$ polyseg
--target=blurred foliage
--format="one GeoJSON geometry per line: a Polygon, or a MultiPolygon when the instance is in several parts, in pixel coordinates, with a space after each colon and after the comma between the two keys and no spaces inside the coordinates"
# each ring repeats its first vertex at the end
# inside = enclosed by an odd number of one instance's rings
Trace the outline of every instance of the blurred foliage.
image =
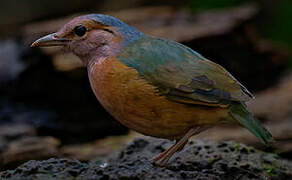
{"type": "MultiPolygon", "coordinates": [[[[274,43],[282,45],[290,50],[292,49],[292,13],[291,15],[292,9],[292,0],[281,0],[275,1],[271,0],[268,2],[265,0],[188,0],[187,7],[194,13],[205,10],[231,7],[250,2],[257,2],[261,4],[269,3],[268,8],[263,10],[265,15],[265,22],[260,22],[257,24],[263,37],[274,42],[274,43]]],[[[290,57],[290,62],[288,66],[292,68],[292,57],[290,57]]]]}
{"type": "Polygon", "coordinates": [[[188,6],[192,12],[197,12],[203,10],[210,9],[214,9],[221,8],[230,7],[242,4],[243,3],[250,1],[251,0],[189,0],[188,2],[188,6]]]}
{"type": "MultiPolygon", "coordinates": [[[[286,46],[289,50],[291,56],[292,44],[292,34],[291,36],[292,30],[292,13],[291,15],[292,9],[292,1],[290,0],[282,0],[273,16],[272,17],[271,22],[268,27],[263,27],[263,32],[265,37],[270,40],[278,44],[280,44],[286,46]]],[[[290,55],[289,62],[289,68],[292,69],[292,58],[290,55]]]]}
{"type": "Polygon", "coordinates": [[[282,43],[289,46],[291,49],[292,47],[292,34],[291,36],[292,30],[292,13],[291,15],[292,9],[292,1],[290,0],[282,0],[275,14],[272,18],[271,20],[272,22],[269,27],[265,27],[266,31],[266,37],[270,39],[277,42],[282,43]]]}

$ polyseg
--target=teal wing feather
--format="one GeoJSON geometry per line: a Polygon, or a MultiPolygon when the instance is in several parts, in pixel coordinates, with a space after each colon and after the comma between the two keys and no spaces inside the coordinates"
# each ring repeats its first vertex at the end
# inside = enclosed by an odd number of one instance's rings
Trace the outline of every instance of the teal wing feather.
{"type": "Polygon", "coordinates": [[[251,93],[242,85],[229,73],[221,66],[208,60],[193,50],[179,43],[164,39],[147,36],[138,40],[124,48],[117,57],[121,62],[128,66],[137,70],[139,75],[158,88],[162,94],[175,101],[191,104],[201,104],[213,106],[228,104],[232,101],[247,101],[253,97],[251,93]]]}
{"type": "Polygon", "coordinates": [[[253,134],[265,144],[272,144],[274,140],[270,132],[263,126],[261,124],[258,120],[254,118],[253,114],[246,108],[245,104],[236,102],[230,106],[229,111],[230,115],[241,124],[244,126],[253,134]]]}

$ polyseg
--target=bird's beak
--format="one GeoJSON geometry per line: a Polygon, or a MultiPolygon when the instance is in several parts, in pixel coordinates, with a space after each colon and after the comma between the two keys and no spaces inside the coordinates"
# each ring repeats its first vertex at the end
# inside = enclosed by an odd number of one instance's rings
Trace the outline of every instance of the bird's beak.
{"type": "Polygon", "coordinates": [[[66,45],[69,40],[68,39],[60,38],[58,37],[56,33],[52,33],[52,34],[47,35],[37,40],[31,44],[31,47],[38,47],[55,46],[62,46],[66,45]]]}

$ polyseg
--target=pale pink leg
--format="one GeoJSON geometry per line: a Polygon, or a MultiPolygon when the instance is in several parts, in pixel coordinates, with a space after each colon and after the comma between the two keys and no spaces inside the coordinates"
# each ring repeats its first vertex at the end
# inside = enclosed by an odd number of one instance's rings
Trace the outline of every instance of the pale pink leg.
{"type": "Polygon", "coordinates": [[[206,129],[206,127],[197,127],[189,130],[182,138],[169,148],[160,154],[151,161],[157,165],[161,166],[165,166],[165,165],[169,159],[173,156],[174,153],[179,151],[182,150],[185,145],[186,144],[187,144],[189,138],[194,135],[197,134],[206,129]]]}
{"type": "Polygon", "coordinates": [[[177,142],[174,144],[166,150],[159,154],[159,155],[152,159],[152,162],[154,162],[158,161],[165,156],[166,156],[166,154],[174,148],[177,143],[177,142]]]}

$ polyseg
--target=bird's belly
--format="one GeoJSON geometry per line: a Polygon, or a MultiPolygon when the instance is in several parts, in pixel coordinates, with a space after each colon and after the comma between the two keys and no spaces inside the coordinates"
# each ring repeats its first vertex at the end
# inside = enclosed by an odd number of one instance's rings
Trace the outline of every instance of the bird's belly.
{"type": "Polygon", "coordinates": [[[155,87],[151,85],[145,80],[139,77],[137,71],[126,66],[114,59],[109,59],[98,63],[92,63],[88,68],[91,86],[96,96],[100,102],[106,109],[112,115],[123,124],[129,128],[139,132],[143,134],[157,137],[173,139],[183,136],[191,127],[208,125],[212,125],[221,120],[227,116],[227,111],[220,108],[209,108],[201,106],[192,106],[171,101],[164,96],[160,95],[155,87]]]}

